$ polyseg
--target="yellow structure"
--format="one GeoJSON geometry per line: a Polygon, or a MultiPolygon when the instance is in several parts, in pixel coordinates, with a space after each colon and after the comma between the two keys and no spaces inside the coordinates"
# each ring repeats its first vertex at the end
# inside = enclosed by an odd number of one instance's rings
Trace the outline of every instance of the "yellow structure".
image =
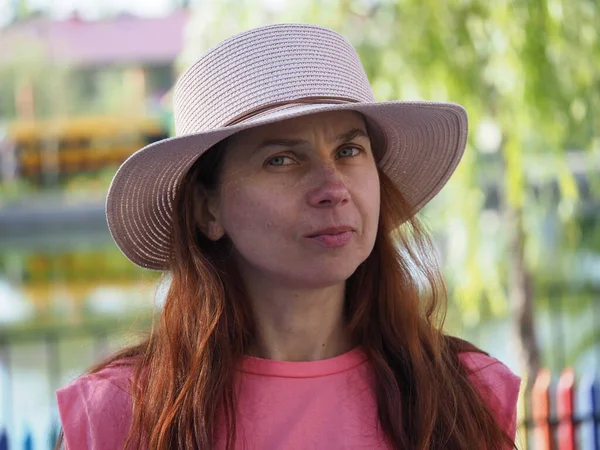
{"type": "Polygon", "coordinates": [[[85,116],[31,121],[16,121],[8,124],[6,128],[6,136],[9,142],[13,144],[17,166],[17,176],[36,179],[45,171],[51,171],[62,175],[80,172],[87,172],[118,165],[134,152],[145,145],[168,136],[168,131],[158,118],[133,116],[85,116]]]}

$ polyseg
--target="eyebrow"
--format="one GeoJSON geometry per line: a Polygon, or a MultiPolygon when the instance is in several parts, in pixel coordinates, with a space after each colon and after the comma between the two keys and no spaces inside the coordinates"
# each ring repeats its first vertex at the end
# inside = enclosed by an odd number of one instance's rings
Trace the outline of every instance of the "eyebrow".
{"type": "MultiPolygon", "coordinates": [[[[255,153],[264,148],[272,146],[295,147],[307,143],[307,140],[295,139],[268,139],[259,144],[254,150],[253,153],[255,153]]],[[[359,137],[361,137],[369,139],[369,137],[365,130],[358,128],[354,128],[350,130],[340,134],[336,137],[335,142],[348,142],[359,137]]]]}
{"type": "Polygon", "coordinates": [[[355,128],[339,135],[336,139],[337,142],[348,142],[358,137],[362,137],[368,139],[369,139],[369,137],[367,133],[363,129],[357,128],[355,128]]]}

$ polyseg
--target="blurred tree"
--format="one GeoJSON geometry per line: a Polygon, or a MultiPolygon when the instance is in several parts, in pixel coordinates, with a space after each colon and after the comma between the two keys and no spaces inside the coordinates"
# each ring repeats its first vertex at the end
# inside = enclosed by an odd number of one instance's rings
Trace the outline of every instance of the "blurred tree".
{"type": "Polygon", "coordinates": [[[195,3],[188,31],[188,44],[180,60],[186,65],[210,46],[239,31],[274,22],[310,22],[339,30],[358,48],[378,100],[423,99],[460,102],[468,110],[472,130],[466,154],[455,176],[427,212],[434,225],[448,236],[445,252],[446,274],[456,303],[461,307],[466,321],[476,324],[483,309],[499,315],[510,309],[523,368],[533,374],[541,367],[533,313],[534,288],[564,270],[562,259],[556,256],[576,250],[580,241],[576,211],[579,190],[565,159],[565,149],[574,148],[600,154],[599,118],[600,88],[600,43],[596,30],[600,29],[600,7],[597,2],[560,0],[503,0],[499,2],[455,0],[313,0],[293,3],[274,0],[209,0],[195,3]],[[559,220],[562,231],[555,234],[553,244],[541,227],[559,220]]]}
{"type": "Polygon", "coordinates": [[[14,14],[13,12],[14,21],[20,21],[29,19],[33,15],[35,14],[35,11],[31,8],[29,0],[12,0],[13,6],[14,14]]]}
{"type": "Polygon", "coordinates": [[[29,0],[6,0],[5,4],[0,9],[0,11],[4,14],[4,17],[0,17],[0,28],[4,25],[23,21],[42,16],[43,12],[39,9],[39,5],[35,8],[29,0]]]}
{"type": "Polygon", "coordinates": [[[15,52],[11,58],[4,59],[0,65],[0,83],[3,87],[4,94],[0,101],[0,118],[5,120],[16,118],[31,120],[36,117],[57,115],[66,113],[74,99],[70,83],[71,68],[64,64],[58,64],[48,59],[40,42],[23,37],[11,43],[19,47],[19,52],[15,52]]]}
{"type": "Polygon", "coordinates": [[[0,65],[0,83],[3,87],[3,94],[0,98],[0,120],[26,119],[62,116],[66,115],[114,113],[139,113],[144,107],[138,102],[128,102],[124,100],[132,97],[124,80],[123,71],[119,68],[106,68],[95,70],[89,70],[73,67],[66,63],[50,60],[38,42],[21,40],[19,44],[20,50],[13,59],[3,61],[0,65]]]}

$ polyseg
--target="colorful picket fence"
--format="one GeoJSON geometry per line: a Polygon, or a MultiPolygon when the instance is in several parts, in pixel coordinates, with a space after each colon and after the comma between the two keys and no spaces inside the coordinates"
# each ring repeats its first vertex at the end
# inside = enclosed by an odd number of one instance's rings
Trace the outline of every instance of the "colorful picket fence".
{"type": "MultiPolygon", "coordinates": [[[[519,417],[517,433],[517,443],[519,450],[600,450],[600,381],[596,375],[585,374],[577,384],[574,371],[569,368],[563,370],[556,384],[552,382],[552,375],[548,369],[542,369],[530,389],[522,388],[519,400],[519,417]]],[[[31,450],[35,447],[32,433],[26,433],[22,442],[11,442],[7,429],[1,429],[0,434],[0,450],[31,450]]],[[[54,429],[46,441],[48,449],[54,449],[57,440],[58,430],[54,429]]],[[[527,385],[527,379],[523,378],[523,386],[527,385]]]]}
{"type": "Polygon", "coordinates": [[[566,367],[560,375],[558,382],[554,385],[551,372],[545,368],[541,370],[531,387],[527,389],[527,379],[523,378],[523,387],[519,400],[519,415],[521,419],[518,426],[518,441],[520,450],[600,450],[600,382],[596,374],[585,374],[577,384],[574,370],[566,367]]]}
{"type": "MultiPolygon", "coordinates": [[[[20,442],[14,442],[14,440],[9,441],[9,435],[5,429],[0,430],[0,450],[32,450],[37,447],[34,444],[34,438],[31,432],[26,433],[24,439],[20,442]]],[[[46,442],[46,445],[42,444],[42,447],[49,448],[47,449],[52,450],[56,447],[56,443],[58,438],[58,433],[55,431],[53,431],[46,442]]]]}

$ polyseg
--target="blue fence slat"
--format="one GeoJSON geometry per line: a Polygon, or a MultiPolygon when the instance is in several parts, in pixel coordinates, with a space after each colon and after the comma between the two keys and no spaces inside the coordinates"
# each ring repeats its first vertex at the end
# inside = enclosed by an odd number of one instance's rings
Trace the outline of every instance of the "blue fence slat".
{"type": "Polygon", "coordinates": [[[9,449],[8,442],[8,436],[6,430],[1,430],[0,433],[0,450],[7,450],[9,449]]]}
{"type": "Polygon", "coordinates": [[[60,429],[57,425],[53,424],[50,431],[49,438],[49,448],[51,449],[55,449],[58,440],[60,429]]]}
{"type": "Polygon", "coordinates": [[[595,449],[600,449],[600,386],[600,381],[598,377],[594,377],[594,380],[591,386],[590,399],[591,397],[593,416],[592,414],[593,432],[593,441],[595,449]]]}
{"type": "Polygon", "coordinates": [[[579,431],[581,450],[595,450],[600,449],[600,440],[599,425],[597,419],[600,414],[598,398],[600,387],[599,380],[592,371],[584,375],[581,380],[578,398],[579,402],[578,414],[583,420],[580,425],[579,431]]]}
{"type": "Polygon", "coordinates": [[[33,437],[31,431],[28,431],[24,440],[24,444],[23,449],[26,450],[33,450],[33,437]]]}

